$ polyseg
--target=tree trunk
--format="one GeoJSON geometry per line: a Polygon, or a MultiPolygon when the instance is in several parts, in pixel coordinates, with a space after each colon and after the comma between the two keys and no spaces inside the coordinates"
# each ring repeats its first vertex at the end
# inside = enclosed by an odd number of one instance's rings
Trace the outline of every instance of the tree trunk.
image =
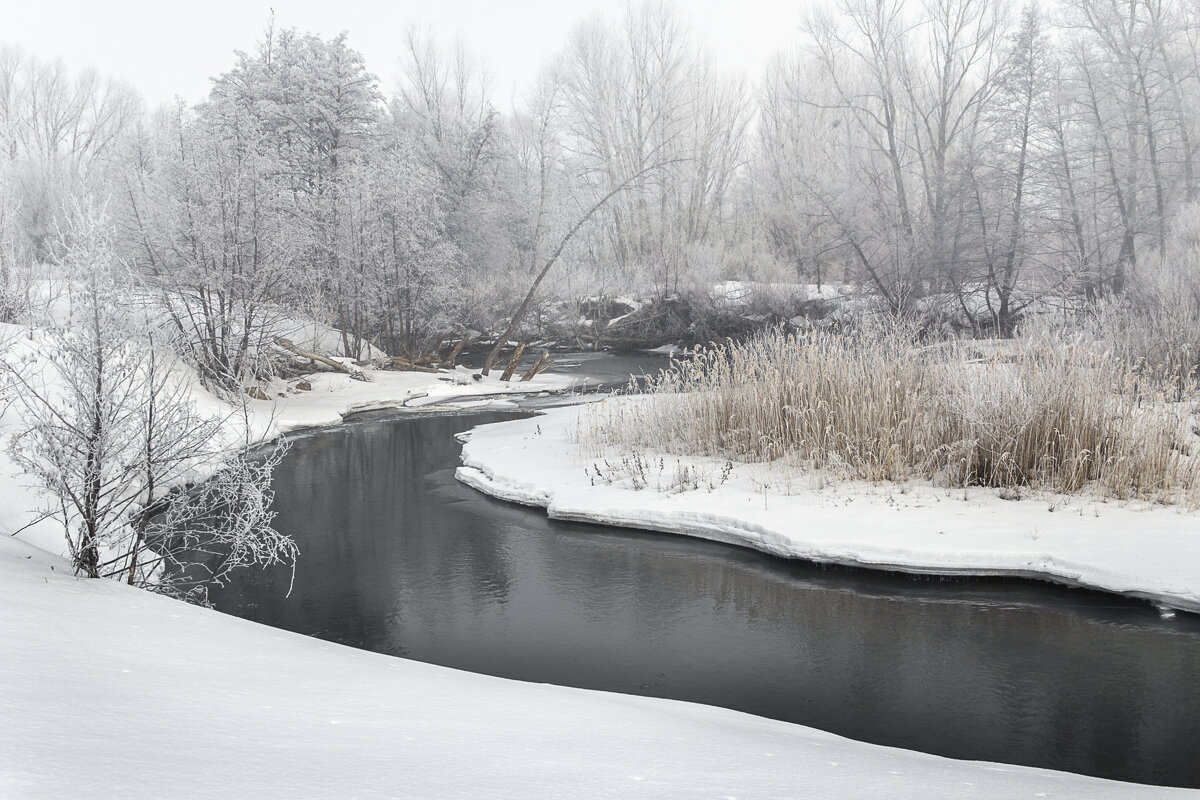
{"type": "Polygon", "coordinates": [[[548,368],[553,362],[549,362],[549,351],[544,349],[542,354],[537,362],[523,374],[520,380],[523,382],[529,381],[538,374],[548,368]]]}
{"type": "Polygon", "coordinates": [[[445,359],[441,363],[443,367],[450,368],[454,368],[456,360],[461,353],[465,346],[473,341],[473,337],[468,335],[463,338],[453,349],[445,359]]]}
{"type": "Polygon", "coordinates": [[[506,382],[510,380],[521,357],[526,346],[525,342],[521,342],[517,347],[510,361],[500,379],[506,382]]]}

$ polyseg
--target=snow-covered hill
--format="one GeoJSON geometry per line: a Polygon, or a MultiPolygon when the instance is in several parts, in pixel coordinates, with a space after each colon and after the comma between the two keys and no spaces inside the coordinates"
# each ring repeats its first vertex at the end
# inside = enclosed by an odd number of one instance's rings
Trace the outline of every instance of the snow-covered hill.
{"type": "MultiPolygon", "coordinates": [[[[60,555],[62,533],[49,522],[10,536],[33,517],[38,496],[6,460],[0,464],[0,619],[0,798],[122,797],[127,798],[593,798],[992,798],[1047,797],[1121,800],[1197,796],[1194,792],[1131,785],[1043,770],[959,761],[855,742],[816,730],[712,707],[496,679],[361,651],[273,629],[111,582],[76,578],[60,555]]],[[[350,409],[475,394],[551,388],[561,377],[507,387],[494,379],[443,382],[425,373],[376,373],[368,384],[330,373],[311,377],[311,392],[279,385],[273,399],[251,401],[252,428],[258,438],[302,427],[335,423],[350,409]]],[[[230,410],[212,395],[198,395],[198,402],[216,414],[230,410]]],[[[21,422],[9,417],[6,432],[21,422]]]]}
{"type": "Polygon", "coordinates": [[[1035,769],[959,761],[859,743],[811,729],[701,705],[502,680],[361,651],[265,627],[110,582],[72,578],[66,562],[6,537],[0,543],[0,795],[7,798],[429,798],[556,798],[821,798],[951,799],[1076,798],[1088,800],[1195,797],[1195,792],[1132,785],[1035,769]]]}

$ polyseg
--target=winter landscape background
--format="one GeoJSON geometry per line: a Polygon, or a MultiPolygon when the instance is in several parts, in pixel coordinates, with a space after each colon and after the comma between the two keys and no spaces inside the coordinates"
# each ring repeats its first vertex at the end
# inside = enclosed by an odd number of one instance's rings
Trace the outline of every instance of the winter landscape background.
{"type": "Polygon", "coordinates": [[[160,76],[101,72],[78,61],[130,47],[109,28],[159,31],[162,11],[117,4],[88,37],[88,8],[59,7],[64,53],[40,31],[52,21],[22,8],[0,32],[0,462],[0,794],[355,796],[1158,797],[1191,792],[883,748],[721,709],[507,681],[343,648],[195,608],[245,567],[287,569],[305,556],[276,521],[272,481],[294,431],[340,424],[358,412],[405,407],[456,413],[573,389],[588,372],[567,354],[633,350],[677,354],[662,373],[634,381],[631,393],[466,433],[459,482],[505,501],[545,508],[549,517],[698,536],[787,557],[912,573],[1031,577],[1149,600],[1166,620],[1200,610],[1200,182],[1200,6],[1189,0],[1076,0],[1023,4],[970,0],[856,0],[730,9],[649,1],[610,7],[515,8],[487,32],[473,4],[398,19],[396,9],[348,8],[346,30],[309,4],[259,9],[257,20],[212,30],[213,8],[191,37],[224,59],[166,97],[160,76]],[[506,56],[497,80],[486,59],[488,35],[506,56]],[[483,44],[444,24],[457,12],[483,44]]]}

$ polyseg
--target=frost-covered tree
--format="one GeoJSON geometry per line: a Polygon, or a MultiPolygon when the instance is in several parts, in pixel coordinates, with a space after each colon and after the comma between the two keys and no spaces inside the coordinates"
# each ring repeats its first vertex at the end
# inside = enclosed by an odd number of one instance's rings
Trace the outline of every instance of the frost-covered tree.
{"type": "Polygon", "coordinates": [[[449,234],[439,175],[423,148],[404,127],[385,121],[376,81],[343,35],[330,40],[271,28],[253,53],[240,53],[233,69],[217,78],[208,101],[191,112],[182,108],[147,138],[146,157],[136,157],[136,178],[128,182],[131,227],[138,232],[132,257],[153,285],[185,351],[211,387],[230,380],[229,388],[272,372],[276,337],[288,337],[289,321],[299,316],[319,319],[342,331],[342,355],[364,359],[373,345],[394,352],[414,353],[437,343],[444,331],[461,326],[464,257],[449,234]]]}
{"type": "MultiPolygon", "coordinates": [[[[300,309],[357,335],[362,323],[356,298],[342,295],[342,289],[353,284],[342,277],[356,271],[348,208],[359,188],[356,184],[380,149],[382,102],[375,77],[367,71],[361,55],[348,46],[345,33],[330,40],[289,29],[276,31],[272,22],[254,53],[239,53],[234,68],[217,78],[206,109],[212,114],[231,121],[235,130],[259,137],[259,146],[276,166],[270,180],[282,201],[277,212],[293,219],[291,256],[297,269],[294,299],[300,309]]],[[[345,341],[345,355],[360,356],[361,341],[345,341]]]]}
{"type": "Polygon", "coordinates": [[[231,566],[294,560],[295,546],[271,528],[269,480],[275,457],[255,463],[236,455],[213,485],[196,493],[167,494],[201,463],[222,458],[221,421],[198,414],[189,389],[168,366],[173,359],[158,351],[144,323],[144,308],[131,302],[127,285],[123,291],[108,232],[100,212],[90,206],[77,214],[61,248],[65,255],[62,266],[71,285],[69,321],[26,345],[16,345],[0,362],[15,398],[13,409],[24,423],[9,444],[15,461],[45,490],[53,505],[44,511],[63,525],[69,553],[78,572],[89,577],[116,577],[133,584],[171,586],[161,582],[164,559],[179,561],[172,536],[183,536],[232,547],[231,566]]]}
{"type": "Polygon", "coordinates": [[[518,190],[512,142],[503,118],[492,102],[490,77],[484,64],[460,40],[448,45],[438,39],[430,29],[412,28],[406,32],[401,49],[402,76],[391,105],[391,138],[413,147],[421,165],[432,172],[434,196],[445,233],[462,254],[458,263],[462,289],[457,308],[445,309],[463,321],[461,327],[487,328],[495,322],[497,308],[510,304],[517,292],[510,275],[520,263],[521,229],[525,221],[528,199],[518,190]]]}
{"type": "Polygon", "coordinates": [[[462,253],[446,234],[435,188],[436,178],[401,141],[374,154],[370,160],[347,170],[339,234],[342,251],[339,269],[329,274],[329,297],[335,306],[347,356],[365,357],[368,342],[394,354],[420,355],[435,347],[444,332],[455,329],[459,323],[453,316],[462,292],[462,253]]]}
{"type": "Polygon", "coordinates": [[[26,428],[10,443],[14,459],[49,492],[58,507],[48,511],[64,524],[69,552],[79,573],[98,578],[113,566],[104,555],[126,535],[127,514],[136,502],[136,472],[126,462],[140,430],[142,376],[131,338],[130,317],[107,275],[109,244],[93,215],[68,246],[65,267],[76,282],[71,297],[71,318],[66,326],[50,333],[42,344],[43,352],[20,359],[9,353],[4,362],[26,428]],[[46,369],[37,367],[44,358],[46,369]]]}
{"type": "Polygon", "coordinates": [[[32,257],[20,224],[20,203],[8,173],[8,165],[0,161],[0,322],[9,323],[16,321],[29,303],[29,287],[32,257]]]}
{"type": "Polygon", "coordinates": [[[0,48],[0,159],[6,162],[4,179],[15,198],[23,247],[27,247],[36,259],[46,260],[53,256],[57,227],[64,223],[64,211],[75,197],[89,191],[102,193],[111,176],[112,161],[124,138],[135,125],[141,113],[141,99],[131,87],[88,70],[73,73],[60,61],[44,61],[8,45],[0,48]]]}
{"type": "Polygon", "coordinates": [[[303,288],[299,257],[306,237],[302,219],[295,214],[293,198],[278,178],[284,166],[254,115],[232,103],[213,103],[191,113],[180,106],[156,131],[139,166],[125,177],[133,242],[132,261],[158,299],[158,306],[174,333],[176,348],[196,367],[207,387],[227,390],[272,373],[276,351],[272,341],[286,331],[287,311],[303,288]]]}
{"type": "Polygon", "coordinates": [[[599,257],[614,264],[623,285],[647,284],[662,296],[677,291],[688,269],[691,248],[720,242],[732,212],[731,189],[745,158],[745,134],[750,115],[747,89],[739,78],[720,73],[698,42],[684,16],[667,2],[628,3],[616,25],[596,16],[575,28],[561,58],[565,142],[579,157],[587,185],[593,195],[601,195],[630,176],[638,175],[630,189],[606,205],[599,220],[607,245],[599,257]]]}
{"type": "Polygon", "coordinates": [[[1012,336],[1021,313],[1032,301],[1034,281],[1028,266],[1044,254],[1038,240],[1046,235],[1050,178],[1047,168],[1053,151],[1053,135],[1047,124],[1054,69],[1043,13],[1032,3],[1022,10],[1020,19],[1005,48],[1002,63],[995,77],[995,91],[984,116],[986,130],[980,137],[981,153],[977,154],[971,176],[979,222],[981,258],[965,261],[975,269],[948,268],[948,273],[959,291],[982,294],[982,307],[962,304],[975,329],[992,327],[1002,336],[1012,336]]]}

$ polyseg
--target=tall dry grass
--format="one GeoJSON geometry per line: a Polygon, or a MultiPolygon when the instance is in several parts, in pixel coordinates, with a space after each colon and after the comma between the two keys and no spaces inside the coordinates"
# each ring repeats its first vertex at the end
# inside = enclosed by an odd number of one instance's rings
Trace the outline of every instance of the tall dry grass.
{"type": "Polygon", "coordinates": [[[1089,490],[1102,497],[1200,505],[1200,439],[1194,405],[1168,402],[1121,362],[1083,347],[1024,342],[996,344],[980,358],[979,345],[921,347],[908,329],[897,327],[881,331],[848,333],[768,334],[744,344],[702,349],[693,359],[678,361],[647,385],[648,400],[599,404],[581,426],[581,440],[597,447],[711,457],[745,462],[778,461],[803,469],[830,470],[849,478],[879,481],[929,479],[947,486],[986,485],[1017,493],[1023,488],[1068,493],[1089,490]]]}

